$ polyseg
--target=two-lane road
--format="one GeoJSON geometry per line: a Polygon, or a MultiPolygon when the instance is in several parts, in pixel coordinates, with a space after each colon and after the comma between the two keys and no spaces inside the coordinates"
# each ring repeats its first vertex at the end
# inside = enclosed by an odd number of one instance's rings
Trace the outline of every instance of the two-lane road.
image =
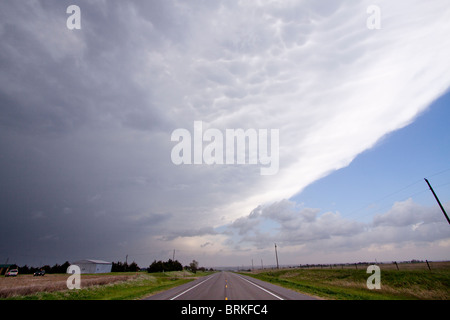
{"type": "Polygon", "coordinates": [[[262,281],[249,277],[230,272],[219,272],[206,277],[203,277],[188,283],[154,295],[145,299],[147,300],[316,300],[313,297],[262,281]]]}

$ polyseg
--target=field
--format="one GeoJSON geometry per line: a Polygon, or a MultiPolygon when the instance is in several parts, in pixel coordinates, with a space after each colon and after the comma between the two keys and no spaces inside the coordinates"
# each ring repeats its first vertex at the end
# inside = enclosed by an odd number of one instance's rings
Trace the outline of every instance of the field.
{"type": "MultiPolygon", "coordinates": [[[[332,265],[297,268],[257,270],[245,273],[250,276],[324,299],[345,300],[409,300],[413,299],[426,300],[450,300],[450,262],[430,262],[429,266],[425,263],[378,264],[381,270],[381,290],[369,290],[366,285],[367,279],[370,275],[366,271],[368,265],[332,265]]],[[[81,275],[81,290],[68,290],[66,284],[69,274],[47,274],[42,277],[34,277],[30,275],[20,275],[14,278],[0,277],[0,300],[128,300],[139,299],[190,281],[211,273],[201,272],[195,274],[185,271],[178,272],[152,273],[141,272],[137,273],[116,273],[81,275]]]]}
{"type": "Polygon", "coordinates": [[[261,270],[244,274],[304,293],[325,299],[348,300],[417,300],[450,300],[450,262],[430,262],[430,271],[426,263],[408,264],[379,264],[381,271],[381,289],[368,290],[367,285],[367,279],[371,274],[366,273],[367,266],[359,265],[349,265],[307,268],[271,270],[261,270]]]}
{"type": "Polygon", "coordinates": [[[185,283],[207,274],[200,272],[196,274],[182,271],[178,272],[154,273],[150,274],[145,272],[133,273],[119,273],[99,274],[81,275],[81,290],[68,290],[66,284],[69,274],[47,274],[42,277],[34,277],[31,275],[19,275],[18,277],[10,278],[0,277],[0,299],[13,300],[125,300],[138,299],[185,283]]]}

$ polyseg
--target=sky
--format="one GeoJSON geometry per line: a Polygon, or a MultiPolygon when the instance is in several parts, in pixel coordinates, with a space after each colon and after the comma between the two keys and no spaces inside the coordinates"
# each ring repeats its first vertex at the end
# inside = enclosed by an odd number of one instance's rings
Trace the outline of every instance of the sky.
{"type": "Polygon", "coordinates": [[[450,260],[450,227],[423,179],[428,178],[446,209],[450,212],[450,131],[447,124],[450,117],[450,8],[447,0],[423,1],[293,1],[200,1],[31,1],[1,1],[0,7],[0,261],[35,266],[87,259],[136,262],[143,268],[155,260],[174,258],[186,265],[194,259],[205,267],[275,264],[274,243],[281,264],[336,263],[365,261],[450,260]],[[219,149],[218,138],[226,138],[227,130],[252,130],[277,155],[278,171],[267,176],[260,173],[267,164],[258,152],[257,163],[209,163],[204,152],[200,164],[176,163],[172,152],[182,142],[171,135],[178,129],[191,135],[182,141],[191,146],[178,155],[215,146],[213,156],[220,150],[226,158],[229,148],[219,149]],[[79,6],[79,16],[67,8],[71,5],[79,6]],[[203,137],[195,128],[201,122],[203,137]],[[265,141],[263,131],[271,132],[265,141]]]}

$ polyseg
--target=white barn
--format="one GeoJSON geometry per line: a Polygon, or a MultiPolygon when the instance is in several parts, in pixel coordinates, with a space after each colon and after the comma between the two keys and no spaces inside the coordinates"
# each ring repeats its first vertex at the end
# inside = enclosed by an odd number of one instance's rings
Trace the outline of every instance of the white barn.
{"type": "Polygon", "coordinates": [[[76,265],[80,268],[81,274],[100,273],[107,273],[111,272],[112,266],[112,262],[108,262],[100,260],[96,260],[86,259],[84,260],[80,260],[72,263],[71,265],[76,265]]]}

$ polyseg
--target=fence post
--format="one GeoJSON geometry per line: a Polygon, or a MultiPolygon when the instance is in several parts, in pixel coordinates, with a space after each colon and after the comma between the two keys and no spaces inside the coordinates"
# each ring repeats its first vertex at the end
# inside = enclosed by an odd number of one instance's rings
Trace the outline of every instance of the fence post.
{"type": "Polygon", "coordinates": [[[427,260],[426,261],[427,265],[429,270],[431,271],[431,268],[427,260]]]}
{"type": "Polygon", "coordinates": [[[399,269],[397,262],[396,261],[394,262],[395,264],[398,271],[399,269]]]}

